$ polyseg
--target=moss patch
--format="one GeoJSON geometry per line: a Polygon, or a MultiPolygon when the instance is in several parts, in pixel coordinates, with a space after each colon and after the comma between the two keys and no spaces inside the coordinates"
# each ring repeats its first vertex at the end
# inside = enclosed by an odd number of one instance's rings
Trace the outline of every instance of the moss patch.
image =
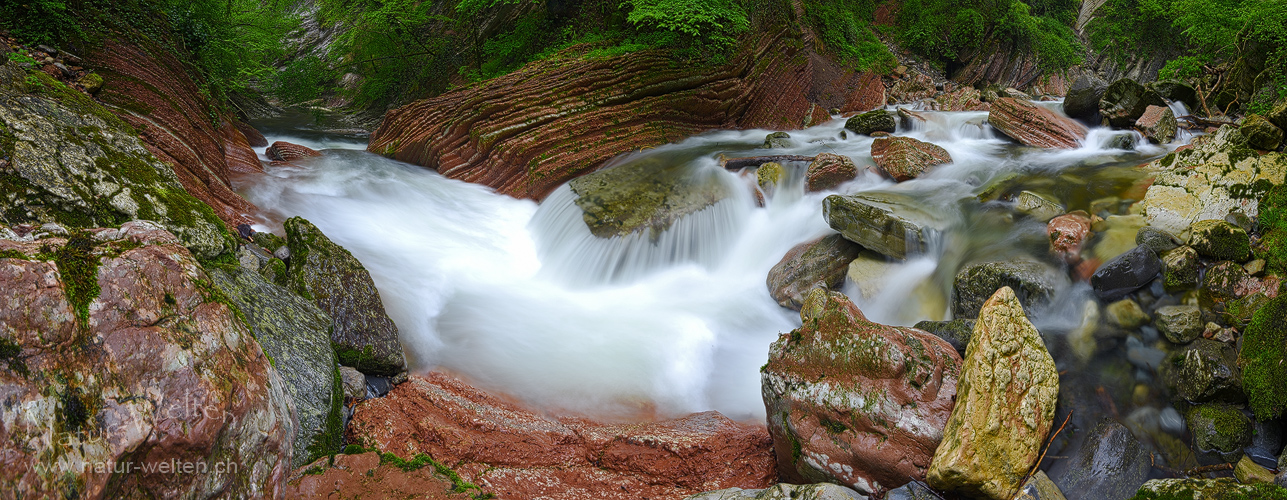
{"type": "Polygon", "coordinates": [[[392,453],[381,452],[375,449],[365,448],[359,445],[353,444],[344,447],[343,453],[349,455],[360,454],[370,452],[378,452],[381,465],[391,465],[407,472],[423,469],[428,466],[433,466],[436,472],[448,478],[453,484],[453,492],[461,493],[470,492],[471,497],[477,500],[482,500],[495,498],[494,494],[484,493],[480,487],[465,480],[451,468],[435,460],[427,454],[418,453],[409,460],[400,457],[392,453]]]}
{"type": "Polygon", "coordinates": [[[79,232],[72,235],[65,245],[55,251],[52,257],[58,268],[64,283],[64,289],[68,300],[72,305],[83,325],[88,323],[88,305],[100,294],[100,288],[97,282],[97,273],[101,258],[93,254],[94,243],[87,233],[79,232]]]}
{"type": "Polygon", "coordinates": [[[7,338],[0,338],[0,361],[4,361],[10,370],[26,378],[30,373],[25,363],[21,346],[7,338]]]}
{"type": "Polygon", "coordinates": [[[1251,409],[1258,420],[1271,420],[1279,417],[1287,406],[1287,365],[1287,296],[1280,296],[1260,308],[1254,315],[1243,337],[1239,355],[1239,363],[1243,369],[1243,384],[1249,398],[1251,409]]]}
{"type": "MultiPolygon", "coordinates": [[[[337,366],[333,372],[332,406],[327,415],[326,428],[325,432],[315,437],[313,444],[308,447],[309,456],[307,461],[313,461],[320,457],[333,454],[340,449],[342,442],[344,429],[342,420],[344,395],[343,390],[342,379],[337,366]]],[[[346,454],[352,445],[344,449],[346,454]]]]}
{"type": "Polygon", "coordinates": [[[1267,267],[1272,271],[1279,273],[1287,273],[1287,185],[1280,185],[1268,191],[1260,200],[1259,230],[1262,236],[1259,247],[1256,252],[1257,256],[1267,261],[1267,267]]]}

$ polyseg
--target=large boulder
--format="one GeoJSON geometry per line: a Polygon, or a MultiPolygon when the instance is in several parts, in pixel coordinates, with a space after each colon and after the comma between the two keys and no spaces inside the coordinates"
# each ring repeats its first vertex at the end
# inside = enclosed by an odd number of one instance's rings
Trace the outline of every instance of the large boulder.
{"type": "Polygon", "coordinates": [[[1223,403],[1209,403],[1191,408],[1186,417],[1189,432],[1193,439],[1193,445],[1197,451],[1219,457],[1223,461],[1231,463],[1237,462],[1242,455],[1243,448],[1251,443],[1252,433],[1252,424],[1239,408],[1223,403]]]}
{"type": "Polygon", "coordinates": [[[845,128],[848,130],[861,135],[870,135],[876,132],[894,133],[897,127],[896,118],[894,114],[888,111],[879,109],[857,115],[850,118],[846,121],[845,128]]]}
{"type": "Polygon", "coordinates": [[[1216,401],[1240,402],[1245,398],[1242,386],[1242,378],[1238,363],[1237,354],[1232,347],[1222,342],[1200,338],[1174,353],[1159,367],[1162,380],[1178,398],[1193,403],[1216,401]]]}
{"type": "Polygon", "coordinates": [[[1078,147],[1080,141],[1086,137],[1087,129],[1082,125],[1045,107],[1027,101],[1010,98],[1001,98],[992,103],[988,120],[991,125],[1000,132],[1024,145],[1043,148],[1059,148],[1070,149],[1078,147]]]}
{"type": "Polygon", "coordinates": [[[98,229],[22,243],[0,239],[0,346],[0,387],[4,391],[3,432],[0,449],[6,465],[0,469],[0,490],[20,498],[120,498],[134,496],[162,498],[271,497],[290,471],[294,425],[292,402],[276,369],[235,313],[209,285],[209,277],[179,239],[151,222],[127,222],[118,229],[98,229]]]}
{"type": "Polygon", "coordinates": [[[281,375],[296,410],[298,423],[294,446],[292,467],[297,468],[339,450],[342,438],[342,407],[344,395],[341,390],[336,357],[330,343],[331,319],[313,304],[282,286],[269,282],[258,271],[237,267],[212,267],[207,269],[211,282],[244,317],[254,336],[281,375]]]}
{"type": "Polygon", "coordinates": [[[1220,128],[1216,133],[1195,138],[1191,147],[1176,151],[1147,165],[1145,169],[1158,173],[1139,205],[1149,224],[1185,239],[1191,224],[1201,220],[1222,220],[1231,213],[1240,212],[1249,217],[1258,216],[1258,200],[1271,186],[1283,184],[1287,171],[1287,156],[1276,153],[1259,156],[1248,146],[1245,136],[1234,127],[1226,126],[1220,128]]]}
{"type": "Polygon", "coordinates": [[[1190,229],[1190,244],[1201,256],[1216,260],[1230,260],[1238,262],[1245,262],[1251,257],[1250,242],[1247,232],[1240,227],[1223,220],[1201,220],[1192,225],[1190,229]]]}
{"type": "Polygon", "coordinates": [[[1141,245],[1116,257],[1100,266],[1091,277],[1090,284],[1100,298],[1104,300],[1116,300],[1149,284],[1158,276],[1162,269],[1161,261],[1151,248],[1141,245]]]}
{"type": "Polygon", "coordinates": [[[1283,390],[1287,385],[1287,296],[1279,296],[1260,308],[1253,317],[1241,340],[1238,358],[1243,370],[1243,382],[1250,401],[1250,406],[1258,420],[1271,420],[1280,416],[1287,407],[1287,393],[1283,390]]]}
{"type": "Polygon", "coordinates": [[[713,411],[646,423],[608,424],[581,418],[554,418],[521,407],[508,398],[481,391],[443,373],[414,376],[391,390],[386,397],[367,400],[357,405],[348,429],[348,442],[409,458],[423,453],[444,464],[452,464],[462,480],[485,486],[500,498],[563,498],[579,500],[636,500],[640,498],[677,498],[717,489],[730,488],[761,489],[776,483],[770,436],[762,425],[741,424],[713,411]]]}
{"type": "Polygon", "coordinates": [[[1146,480],[1152,467],[1152,459],[1147,448],[1137,440],[1128,428],[1114,420],[1103,420],[1090,430],[1077,453],[1069,460],[1061,461],[1051,472],[1055,484],[1064,492],[1074,492],[1080,498],[1123,499],[1133,494],[1146,480]]]}
{"type": "Polygon", "coordinates": [[[1284,131],[1264,117],[1259,115],[1249,115],[1240,127],[1240,131],[1247,139],[1249,146],[1260,150],[1276,150],[1282,142],[1284,131]]]}
{"type": "Polygon", "coordinates": [[[829,153],[819,153],[809,165],[806,171],[806,189],[810,192],[815,192],[833,189],[843,183],[854,179],[858,173],[858,169],[855,163],[847,156],[829,153]]]}
{"type": "Polygon", "coordinates": [[[1149,105],[1145,111],[1135,122],[1135,126],[1147,139],[1156,144],[1165,144],[1170,142],[1175,138],[1178,128],[1178,123],[1173,111],[1167,106],[1149,105]]]}
{"type": "Polygon", "coordinates": [[[396,326],[386,313],[378,292],[367,270],[347,250],[331,241],[315,226],[303,218],[293,217],[284,222],[290,252],[289,281],[291,288],[302,297],[311,301],[334,321],[330,338],[340,363],[368,374],[388,376],[395,375],[405,370],[405,361],[396,326]]]}
{"type": "Polygon", "coordinates": [[[1099,102],[1108,86],[1107,82],[1091,74],[1083,74],[1076,79],[1068,91],[1063,104],[1064,113],[1069,117],[1078,118],[1092,118],[1098,111],[1099,102]]]}
{"type": "Polygon", "coordinates": [[[866,192],[852,195],[830,195],[824,201],[824,216],[830,226],[851,241],[881,254],[899,259],[904,259],[927,251],[930,241],[948,227],[948,221],[920,209],[915,201],[903,195],[892,193],[866,192]]]}
{"type": "Polygon", "coordinates": [[[284,141],[276,141],[265,150],[265,155],[273,161],[288,162],[313,157],[320,157],[321,153],[308,147],[284,141]]]}
{"type": "Polygon", "coordinates": [[[908,137],[887,136],[876,138],[871,145],[872,158],[884,174],[898,182],[909,180],[918,177],[930,167],[953,162],[950,154],[940,146],[908,137]]]}
{"type": "Polygon", "coordinates": [[[843,284],[848,266],[862,251],[862,247],[847,240],[837,233],[798,245],[790,250],[770,271],[766,280],[771,295],[781,306],[799,310],[806,295],[816,286],[836,290],[843,284]]]}
{"type": "Polygon", "coordinates": [[[1106,122],[1114,128],[1129,128],[1141,117],[1150,105],[1166,107],[1166,102],[1158,93],[1128,78],[1122,78],[1109,85],[1100,100],[1099,105],[1099,112],[1106,122]]]}
{"type": "Polygon", "coordinates": [[[837,482],[869,495],[924,477],[956,393],[960,357],[945,341],[916,329],[886,326],[870,322],[843,294],[816,289],[808,297],[801,314],[803,326],[781,336],[771,345],[767,364],[762,369],[762,390],[779,473],[786,481],[837,482]]]}
{"type": "Polygon", "coordinates": [[[692,169],[681,163],[663,163],[658,160],[645,160],[602,170],[576,178],[569,183],[569,187],[576,196],[575,203],[583,212],[583,218],[591,233],[600,238],[608,238],[646,231],[653,240],[681,218],[709,207],[733,194],[732,188],[720,176],[721,172],[711,169],[692,169]]]}
{"type": "Polygon", "coordinates": [[[1147,84],[1148,87],[1156,92],[1165,99],[1170,101],[1181,102],[1189,106],[1199,106],[1197,91],[1190,85],[1180,80],[1161,80],[1147,84]]]}
{"type": "Polygon", "coordinates": [[[828,483],[820,483],[801,485],[795,485],[780,483],[770,488],[759,490],[746,490],[738,488],[733,488],[703,493],[687,497],[683,500],[866,500],[867,497],[845,487],[828,483]]]}
{"type": "Polygon", "coordinates": [[[0,64],[0,137],[1,155],[9,155],[8,168],[0,169],[0,223],[11,224],[56,222],[74,229],[116,225],[135,219],[154,220],[177,237],[197,258],[210,259],[233,249],[232,239],[228,236],[223,222],[210,207],[188,193],[173,169],[150,152],[133,129],[92,99],[38,72],[28,75],[12,64],[0,64]],[[24,77],[38,80],[46,92],[25,93],[24,77]]]}
{"type": "Polygon", "coordinates": [[[977,317],[981,308],[1000,288],[1009,287],[1026,308],[1045,305],[1052,299],[1055,293],[1069,285],[1069,280],[1065,274],[1047,264],[1030,260],[1019,259],[975,264],[962,268],[955,277],[953,287],[953,315],[959,318],[972,318],[977,317]]]}
{"type": "Polygon", "coordinates": [[[1007,287],[1000,290],[984,305],[965,356],[956,404],[943,432],[943,439],[936,451],[927,478],[930,485],[941,490],[955,491],[967,496],[1004,500],[1013,498],[1036,461],[1047,434],[1051,429],[1059,388],[1058,371],[1037,330],[1028,320],[1018,299],[1012,290],[1007,287]]]}

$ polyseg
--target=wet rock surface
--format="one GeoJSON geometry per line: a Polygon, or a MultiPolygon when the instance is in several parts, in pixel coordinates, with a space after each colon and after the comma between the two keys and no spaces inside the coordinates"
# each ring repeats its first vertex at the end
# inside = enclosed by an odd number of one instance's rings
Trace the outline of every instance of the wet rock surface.
{"type": "Polygon", "coordinates": [[[287,162],[313,157],[320,157],[321,153],[310,148],[300,145],[283,141],[276,141],[265,150],[265,155],[274,161],[287,162]]]}
{"type": "Polygon", "coordinates": [[[952,406],[960,360],[954,349],[943,340],[921,331],[871,323],[843,294],[814,289],[801,312],[803,327],[783,335],[770,347],[769,360],[761,372],[763,395],[779,473],[790,482],[838,482],[865,494],[876,494],[924,476],[952,406]]]}
{"type": "Polygon", "coordinates": [[[1099,102],[1108,87],[1108,82],[1093,75],[1081,75],[1073,82],[1068,91],[1063,104],[1063,110],[1069,117],[1078,118],[1090,118],[1097,114],[1099,102]]]}
{"type": "Polygon", "coordinates": [[[1237,361],[1237,354],[1233,348],[1222,342],[1202,338],[1196,340],[1184,348],[1170,355],[1160,368],[1160,373],[1167,386],[1171,388],[1178,397],[1193,403],[1198,403],[1217,400],[1235,402],[1242,401],[1245,397],[1242,388],[1241,374],[1237,361]]]}
{"type": "Polygon", "coordinates": [[[1053,480],[1062,492],[1070,492],[1077,498],[1128,498],[1144,484],[1153,465],[1148,448],[1137,440],[1125,426],[1113,420],[1104,420],[1091,429],[1076,456],[1052,469],[1053,480]]]}
{"type": "Polygon", "coordinates": [[[890,112],[883,110],[874,110],[849,118],[846,122],[845,129],[861,135],[871,135],[876,132],[894,133],[897,127],[895,116],[890,112]]]}
{"type": "Polygon", "coordinates": [[[408,458],[422,452],[445,464],[451,464],[462,478],[504,498],[597,499],[680,498],[706,491],[730,488],[760,489],[772,485],[776,479],[770,438],[763,427],[735,423],[716,412],[700,413],[677,419],[614,426],[577,418],[546,418],[444,374],[434,372],[396,386],[386,397],[364,401],[357,406],[347,434],[349,442],[408,458]]]}
{"type": "Polygon", "coordinates": [[[953,314],[958,318],[971,318],[978,317],[979,311],[988,300],[999,290],[1004,287],[1011,288],[1021,304],[1026,308],[1041,306],[1049,302],[1056,292],[1069,285],[1067,277],[1049,265],[1031,260],[1015,260],[1009,261],[980,263],[964,267],[955,278],[953,286],[953,314]]]}
{"type": "Polygon", "coordinates": [[[1135,126],[1147,139],[1156,144],[1165,144],[1171,142],[1176,136],[1178,125],[1174,112],[1166,106],[1149,105],[1141,116],[1135,122],[1135,126]]]}
{"type": "Polygon", "coordinates": [[[833,189],[845,182],[852,180],[857,176],[858,168],[849,157],[830,153],[819,153],[809,165],[806,171],[806,187],[808,192],[815,192],[833,189]]]}
{"type": "Polygon", "coordinates": [[[974,496],[1002,500],[1014,497],[1036,459],[1047,434],[1051,430],[1059,386],[1057,369],[1038,332],[1028,320],[1016,295],[1009,287],[998,290],[983,306],[962,367],[956,405],[951,414],[927,476],[928,483],[936,488],[974,496]]]}
{"type": "Polygon", "coordinates": [[[916,178],[932,167],[943,164],[950,163],[952,159],[946,150],[934,144],[907,137],[891,137],[880,137],[874,140],[871,147],[871,154],[873,159],[885,175],[899,182],[916,178]]]}
{"type": "Polygon", "coordinates": [[[794,485],[781,483],[769,488],[761,490],[746,490],[738,488],[727,489],[690,496],[683,500],[865,500],[869,498],[848,488],[830,483],[821,483],[802,485],[794,485]]]}
{"type": "Polygon", "coordinates": [[[1091,220],[1088,214],[1079,211],[1072,213],[1061,215],[1050,220],[1047,226],[1047,235],[1050,240],[1050,252],[1066,262],[1072,263],[1080,261],[1082,248],[1090,232],[1091,226],[1091,220]]]}
{"type": "Polygon", "coordinates": [[[703,210],[730,196],[733,190],[719,177],[719,172],[711,170],[691,170],[683,165],[666,165],[650,162],[617,166],[582,176],[568,183],[576,197],[575,203],[583,210],[583,218],[592,234],[603,239],[645,231],[654,239],[684,216],[703,210]]]}
{"type": "Polygon", "coordinates": [[[1078,147],[1079,142],[1085,138],[1087,129],[1077,122],[1048,109],[1030,102],[1011,98],[1002,98],[992,103],[989,115],[989,123],[1000,132],[1024,145],[1036,147],[1069,149],[1078,147]]]}
{"type": "Polygon", "coordinates": [[[873,192],[850,195],[830,195],[824,201],[824,216],[831,227],[839,232],[847,239],[881,254],[899,259],[927,251],[930,239],[935,237],[946,227],[947,222],[926,212],[910,199],[898,194],[873,192]]]}
{"type": "Polygon", "coordinates": [[[1115,128],[1129,128],[1143,115],[1149,106],[1167,107],[1164,99],[1154,91],[1131,79],[1124,78],[1115,81],[1107,87],[1099,103],[1099,112],[1106,122],[1115,128]]]}
{"type": "Polygon", "coordinates": [[[289,283],[292,290],[314,304],[334,321],[330,336],[331,342],[340,363],[368,374],[390,376],[398,374],[406,368],[403,352],[398,336],[398,328],[387,315],[379,294],[369,273],[351,253],[331,241],[314,225],[302,218],[294,217],[284,223],[290,250],[289,283]]]}
{"type": "Polygon", "coordinates": [[[1150,247],[1138,246],[1133,249],[1103,264],[1092,276],[1090,282],[1095,291],[1100,298],[1106,300],[1113,300],[1124,296],[1147,285],[1155,279],[1162,269],[1161,261],[1150,247]]]}
{"type": "Polygon", "coordinates": [[[0,369],[0,387],[7,393],[2,451],[7,465],[0,469],[0,489],[28,498],[56,497],[72,490],[83,498],[115,498],[130,494],[160,497],[201,496],[274,496],[289,472],[295,426],[292,401],[278,373],[235,313],[208,288],[209,277],[177,237],[149,222],[129,222],[116,229],[99,229],[24,243],[0,239],[0,312],[6,347],[16,350],[0,369]],[[178,466],[211,473],[186,474],[178,466]]]}
{"type": "Polygon", "coordinates": [[[777,302],[784,307],[799,310],[805,297],[812,288],[819,287],[836,290],[844,283],[845,275],[850,262],[857,258],[863,248],[847,240],[836,233],[816,240],[798,245],[790,250],[769,272],[767,283],[770,293],[777,302]]]}

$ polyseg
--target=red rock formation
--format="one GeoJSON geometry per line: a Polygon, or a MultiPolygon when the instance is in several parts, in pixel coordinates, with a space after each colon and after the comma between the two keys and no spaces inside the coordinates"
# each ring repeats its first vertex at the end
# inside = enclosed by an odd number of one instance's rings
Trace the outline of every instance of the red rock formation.
{"type": "Polygon", "coordinates": [[[263,171],[244,134],[234,124],[235,119],[220,113],[203,97],[183,64],[170,51],[146,48],[138,44],[107,40],[101,49],[86,59],[104,79],[104,86],[95,96],[137,130],[150,151],[173,168],[184,188],[195,197],[211,206],[219,217],[233,229],[239,224],[252,222],[248,216],[257,209],[231,189],[229,178],[232,173],[263,171]],[[212,125],[212,116],[219,122],[212,125]]]}
{"type": "Polygon", "coordinates": [[[348,432],[349,441],[408,458],[423,452],[446,464],[453,464],[462,477],[506,499],[678,499],[698,492],[729,487],[764,488],[776,481],[768,434],[763,427],[735,423],[716,412],[699,413],[683,418],[650,423],[607,425],[583,419],[543,417],[440,373],[431,373],[398,386],[385,397],[357,404],[348,432]]]}
{"type": "Polygon", "coordinates": [[[299,159],[311,157],[320,157],[322,153],[307,147],[283,141],[276,141],[266,149],[265,155],[274,161],[287,162],[299,159]]]}
{"type": "Polygon", "coordinates": [[[284,488],[285,498],[326,500],[388,498],[415,498],[419,500],[473,500],[477,492],[473,490],[461,492],[454,491],[455,486],[450,479],[438,473],[432,465],[409,471],[405,471],[393,464],[382,465],[379,455],[375,451],[354,455],[336,455],[332,464],[329,457],[323,457],[313,464],[298,469],[284,488]]]}
{"type": "Polygon", "coordinates": [[[815,157],[806,170],[806,187],[808,192],[814,192],[832,189],[855,178],[858,172],[857,167],[851,159],[846,156],[829,153],[820,153],[815,157]]]}
{"type": "Polygon", "coordinates": [[[0,441],[0,493],[5,498],[55,498],[75,491],[75,498],[98,499],[137,496],[153,498],[277,497],[289,471],[294,422],[292,405],[280,378],[251,334],[228,307],[207,295],[209,277],[176,237],[149,222],[134,221],[115,229],[94,229],[92,237],[50,238],[22,243],[0,239],[0,252],[16,251],[30,258],[0,258],[0,303],[25,306],[0,308],[0,322],[16,352],[0,363],[0,383],[5,395],[4,424],[0,441]],[[86,286],[84,279],[96,283],[100,290],[81,311],[68,299],[72,285],[86,286]],[[36,257],[45,251],[71,257],[74,267],[36,257]],[[85,275],[86,265],[82,259],[97,259],[97,273],[85,275]]]}
{"type": "Polygon", "coordinates": [[[935,98],[935,109],[941,111],[988,111],[989,105],[981,101],[981,92],[975,88],[966,86],[940,95],[935,98]]]}
{"type": "Polygon", "coordinates": [[[1046,108],[1027,101],[1010,98],[1002,98],[993,102],[989,115],[989,123],[1000,132],[1025,145],[1044,148],[1077,148],[1079,141],[1085,138],[1088,129],[1075,121],[1046,108]]]}
{"type": "Polygon", "coordinates": [[[591,171],[618,154],[676,141],[704,131],[722,128],[752,128],[789,129],[828,119],[826,109],[858,110],[883,104],[883,87],[876,75],[843,70],[812,52],[811,35],[806,34],[802,49],[797,35],[784,30],[747,42],[729,64],[714,68],[677,64],[658,51],[646,51],[613,58],[568,57],[534,62],[514,73],[389,111],[372,137],[369,150],[436,170],[447,177],[488,185],[507,195],[540,199],[565,181],[591,171]]]}
{"type": "Polygon", "coordinates": [[[896,102],[904,103],[911,102],[934,97],[937,92],[936,86],[932,78],[918,72],[913,72],[906,78],[895,82],[889,93],[889,97],[896,102]]]}
{"type": "Polygon", "coordinates": [[[1090,217],[1082,210],[1054,217],[1048,224],[1048,235],[1050,242],[1050,252],[1067,262],[1074,264],[1079,263],[1082,246],[1089,234],[1091,227],[1090,217]]]}
{"type": "Polygon", "coordinates": [[[269,145],[266,138],[260,132],[250,125],[240,121],[236,121],[234,125],[245,137],[250,147],[265,147],[269,145]]]}
{"type": "Polygon", "coordinates": [[[924,173],[929,167],[952,162],[952,159],[947,151],[940,146],[908,137],[893,136],[876,137],[871,146],[872,158],[883,173],[896,181],[901,182],[915,178],[924,173]]]}
{"type": "Polygon", "coordinates": [[[1153,143],[1165,144],[1174,139],[1178,129],[1178,123],[1173,112],[1169,107],[1150,105],[1135,123],[1135,128],[1153,143]]]}

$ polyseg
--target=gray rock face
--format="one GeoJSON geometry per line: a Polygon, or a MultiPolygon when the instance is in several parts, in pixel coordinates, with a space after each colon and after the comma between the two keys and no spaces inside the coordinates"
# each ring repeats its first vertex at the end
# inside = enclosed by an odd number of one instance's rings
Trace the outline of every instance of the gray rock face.
{"type": "Polygon", "coordinates": [[[875,132],[883,132],[892,133],[896,131],[897,124],[895,115],[887,111],[878,109],[854,116],[847,120],[845,128],[853,132],[864,135],[870,135],[875,132]]]}
{"type": "Polygon", "coordinates": [[[1156,311],[1156,317],[1155,324],[1159,331],[1170,341],[1177,344],[1185,344],[1194,340],[1203,332],[1204,325],[1202,321],[1200,309],[1196,306],[1190,305],[1173,305],[1160,307],[1156,311]]]}
{"type": "Polygon", "coordinates": [[[1135,241],[1137,245],[1147,246],[1160,256],[1165,252],[1172,250],[1182,245],[1182,243],[1179,239],[1167,232],[1150,226],[1143,226],[1137,233],[1135,241]]]}
{"type": "Polygon", "coordinates": [[[1158,93],[1159,95],[1168,100],[1182,102],[1189,106],[1199,106],[1198,99],[1195,89],[1187,83],[1177,80],[1162,80],[1149,83],[1147,86],[1158,93]]]}
{"type": "Polygon", "coordinates": [[[1057,291],[1069,285],[1067,276],[1050,266],[1039,262],[1024,260],[991,262],[970,265],[964,268],[955,277],[953,289],[953,315],[958,318],[976,318],[982,305],[1000,289],[1007,286],[1014,290],[1017,296],[1026,309],[1048,303],[1057,291]]]}
{"type": "Polygon", "coordinates": [[[922,321],[915,324],[914,328],[926,331],[946,341],[956,349],[959,353],[963,354],[970,341],[975,324],[975,319],[956,319],[948,321],[922,321]]]}
{"type": "Polygon", "coordinates": [[[847,240],[837,233],[819,239],[801,244],[793,248],[770,270],[766,282],[772,296],[783,307],[799,310],[805,297],[812,288],[819,286],[834,290],[838,289],[843,283],[850,262],[857,258],[862,251],[862,247],[847,240]]]}
{"type": "MultiPolygon", "coordinates": [[[[13,141],[9,168],[0,175],[0,222],[8,224],[58,222],[73,229],[116,225],[135,219],[153,220],[172,233],[198,258],[213,258],[233,248],[222,223],[211,208],[186,192],[172,169],[147,150],[129,126],[84,95],[63,86],[70,93],[59,100],[51,97],[59,92],[53,88],[47,93],[28,94],[23,91],[25,73],[11,64],[0,64],[0,145],[13,141]]],[[[52,80],[46,85],[63,85],[52,80]]]]}
{"type": "Polygon", "coordinates": [[[335,321],[330,340],[341,364],[353,367],[364,373],[387,376],[395,375],[405,369],[403,350],[398,338],[398,329],[386,313],[378,292],[368,272],[347,250],[332,242],[318,229],[305,219],[294,217],[284,223],[290,250],[289,283],[294,291],[312,302],[335,321]]]}
{"type": "Polygon", "coordinates": [[[1082,75],[1077,78],[1067,92],[1063,105],[1065,114],[1074,118],[1091,118],[1097,113],[1100,100],[1108,86],[1107,82],[1093,75],[1082,75]]]}
{"type": "Polygon", "coordinates": [[[1165,100],[1156,92],[1145,87],[1134,80],[1123,78],[1112,83],[1105,91],[1099,102],[1099,110],[1104,119],[1114,128],[1129,128],[1142,116],[1149,105],[1166,106],[1165,100]]]}
{"type": "Polygon", "coordinates": [[[1161,271],[1161,261],[1152,249],[1141,245],[1105,263],[1092,275],[1090,283],[1100,298],[1106,300],[1115,300],[1149,284],[1161,271]]]}
{"type": "Polygon", "coordinates": [[[1129,498],[1147,479],[1151,466],[1149,451],[1132,434],[1129,429],[1116,421],[1103,420],[1090,431],[1077,455],[1052,471],[1053,479],[1062,491],[1073,492],[1079,498],[1091,498],[1118,499],[1129,498]]]}
{"type": "Polygon", "coordinates": [[[869,192],[850,195],[830,195],[824,201],[824,216],[831,227],[839,232],[847,239],[876,252],[899,259],[925,252],[931,239],[937,237],[949,223],[918,208],[916,202],[898,194],[869,192]]]}
{"type": "Polygon", "coordinates": [[[286,390],[294,403],[299,423],[294,444],[292,468],[301,467],[322,456],[339,451],[342,432],[340,415],[343,395],[339,389],[336,357],[330,345],[331,319],[315,306],[287,289],[269,282],[257,273],[241,268],[207,270],[214,285],[242,312],[253,334],[285,382],[286,390]]]}
{"type": "Polygon", "coordinates": [[[868,497],[848,488],[830,483],[821,483],[802,485],[794,485],[781,483],[762,490],[746,490],[739,488],[733,488],[708,492],[686,497],[685,500],[867,500],[868,497]]]}
{"type": "Polygon", "coordinates": [[[1170,355],[1160,368],[1163,381],[1177,396],[1193,403],[1198,403],[1216,400],[1234,402],[1246,400],[1242,387],[1241,374],[1237,361],[1237,354],[1234,349],[1225,343],[1207,339],[1197,339],[1183,349],[1170,355]]]}

